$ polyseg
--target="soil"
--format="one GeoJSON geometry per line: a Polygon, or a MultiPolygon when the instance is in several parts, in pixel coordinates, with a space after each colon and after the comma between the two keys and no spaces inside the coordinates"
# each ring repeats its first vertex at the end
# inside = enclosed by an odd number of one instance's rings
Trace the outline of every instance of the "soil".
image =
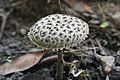
{"type": "MultiPolygon", "coordinates": [[[[115,70],[113,70],[110,72],[105,72],[101,63],[100,60],[95,57],[94,53],[101,55],[111,56],[115,57],[115,61],[114,65],[116,66],[120,66],[120,25],[119,27],[120,21],[120,5],[116,3],[120,2],[119,0],[117,0],[109,2],[105,10],[104,14],[106,18],[104,20],[99,9],[97,5],[100,4],[105,5],[106,1],[107,0],[103,0],[99,2],[99,3],[93,0],[88,5],[93,9],[94,13],[78,13],[79,15],[83,14],[84,18],[83,18],[86,22],[90,24],[90,32],[89,36],[86,41],[73,47],[71,47],[72,49],[77,50],[82,49],[82,51],[76,54],[72,53],[74,54],[69,53],[66,55],[70,55],[69,57],[65,58],[65,61],[72,62],[77,60],[80,62],[78,68],[77,66],[78,71],[80,69],[85,70],[85,73],[80,75],[79,77],[75,77],[71,74],[69,74],[70,68],[69,66],[65,66],[64,69],[64,76],[63,80],[105,80],[107,75],[108,77],[109,75],[109,80],[120,80],[120,72],[115,70]],[[100,27],[100,23],[101,24],[106,21],[110,22],[109,23],[109,26],[105,28],[100,27]]],[[[33,48],[36,48],[36,46],[30,42],[30,41],[27,37],[27,33],[31,25],[35,22],[40,18],[53,13],[64,13],[74,15],[76,16],[75,12],[68,10],[70,8],[63,2],[65,1],[61,2],[61,9],[57,1],[57,5],[55,0],[42,1],[38,4],[33,7],[31,7],[31,3],[24,3],[24,0],[20,1],[22,2],[23,1],[22,5],[13,6],[13,2],[16,5],[18,0],[9,0],[8,2],[5,0],[1,0],[0,3],[0,14],[2,10],[6,10],[4,11],[7,12],[12,9],[14,10],[9,14],[9,15],[6,23],[4,29],[2,37],[0,41],[0,64],[6,63],[9,56],[11,61],[12,60],[22,55],[24,55],[25,54],[20,52],[25,51],[27,51],[26,52],[33,48]],[[43,5],[45,6],[40,6],[40,11],[38,11],[38,5],[43,5]],[[25,13],[22,12],[26,11],[25,12],[25,13]],[[61,10],[62,7],[62,12],[61,10]]],[[[46,63],[41,65],[40,62],[38,64],[31,68],[21,72],[12,73],[4,76],[0,74],[0,80],[55,80],[56,70],[56,62],[52,62],[46,63]]],[[[43,58],[51,56],[57,54],[54,52],[47,52],[43,58]]],[[[2,24],[2,16],[0,19],[0,23],[2,24]]],[[[86,2],[84,3],[87,4],[86,0],[82,0],[86,2]]],[[[28,1],[29,0],[25,0],[26,1],[28,1]]],[[[39,0],[34,0],[37,1],[39,0]]]]}

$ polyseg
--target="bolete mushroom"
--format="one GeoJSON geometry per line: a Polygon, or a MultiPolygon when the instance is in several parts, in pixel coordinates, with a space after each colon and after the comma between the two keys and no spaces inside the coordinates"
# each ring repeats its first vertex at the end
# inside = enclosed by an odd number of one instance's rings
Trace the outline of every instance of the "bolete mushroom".
{"type": "Polygon", "coordinates": [[[57,80],[62,80],[63,76],[63,69],[62,60],[63,48],[67,48],[71,46],[75,45],[81,42],[86,38],[89,33],[89,29],[88,24],[84,21],[76,17],[68,15],[62,14],[51,14],[53,15],[49,15],[39,20],[31,27],[29,33],[28,31],[28,36],[31,41],[38,46],[45,49],[50,49],[57,50],[58,55],[57,66],[57,80]]]}

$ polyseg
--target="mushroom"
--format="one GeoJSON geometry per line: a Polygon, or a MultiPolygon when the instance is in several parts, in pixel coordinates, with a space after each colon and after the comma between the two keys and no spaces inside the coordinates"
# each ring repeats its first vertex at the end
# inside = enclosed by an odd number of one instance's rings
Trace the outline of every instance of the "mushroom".
{"type": "Polygon", "coordinates": [[[69,47],[77,44],[81,42],[86,38],[89,33],[89,29],[88,24],[84,21],[76,17],[68,15],[62,14],[51,14],[53,15],[49,15],[39,20],[31,27],[29,33],[28,31],[28,36],[31,41],[36,45],[39,47],[46,49],[55,50],[56,50],[58,55],[57,64],[57,80],[62,80],[63,76],[63,62],[62,58],[63,54],[63,48],[69,48],[69,47]]]}

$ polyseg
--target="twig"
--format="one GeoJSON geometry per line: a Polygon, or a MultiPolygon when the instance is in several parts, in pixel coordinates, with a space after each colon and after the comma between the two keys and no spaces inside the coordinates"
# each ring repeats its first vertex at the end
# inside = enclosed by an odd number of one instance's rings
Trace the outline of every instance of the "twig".
{"type": "Polygon", "coordinates": [[[96,56],[96,50],[95,45],[94,45],[92,40],[90,40],[91,43],[93,47],[94,53],[96,56]]]}
{"type": "Polygon", "coordinates": [[[15,7],[19,5],[27,3],[29,0],[24,0],[22,1],[18,1],[14,3],[12,3],[12,7],[15,7]]]}
{"type": "MultiPolygon", "coordinates": [[[[40,49],[34,48],[28,51],[23,51],[25,50],[21,51],[11,51],[9,50],[10,53],[15,54],[19,54],[30,53],[42,51],[48,51],[50,50],[40,49]]],[[[7,51],[6,50],[6,52],[7,52],[7,51]]]]}
{"type": "Polygon", "coordinates": [[[61,1],[62,0],[58,0],[58,3],[60,8],[61,14],[62,12],[61,1]]]}
{"type": "Polygon", "coordinates": [[[107,19],[105,17],[104,11],[101,6],[102,5],[98,4],[98,7],[102,16],[103,20],[107,19]]]}
{"type": "Polygon", "coordinates": [[[101,14],[104,21],[106,18],[104,13],[107,6],[110,1],[111,0],[107,0],[106,5],[105,4],[102,8],[101,6],[98,2],[98,7],[100,10],[100,11],[101,14]]]}
{"type": "Polygon", "coordinates": [[[99,41],[97,40],[99,39],[95,39],[101,51],[102,51],[101,54],[106,55],[106,54],[99,41]]]}
{"type": "Polygon", "coordinates": [[[1,28],[0,33],[0,41],[2,37],[2,36],[5,26],[7,19],[10,14],[13,10],[12,8],[11,10],[6,13],[5,12],[1,12],[0,15],[2,18],[1,28]]]}
{"type": "Polygon", "coordinates": [[[85,20],[87,19],[82,15],[81,15],[73,10],[73,9],[70,8],[64,4],[61,4],[66,8],[67,8],[68,13],[74,14],[76,16],[85,20]]]}

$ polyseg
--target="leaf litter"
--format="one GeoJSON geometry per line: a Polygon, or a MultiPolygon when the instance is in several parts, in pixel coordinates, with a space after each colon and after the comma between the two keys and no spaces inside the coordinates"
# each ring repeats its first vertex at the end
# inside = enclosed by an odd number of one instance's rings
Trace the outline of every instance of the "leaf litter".
{"type": "Polygon", "coordinates": [[[15,72],[23,71],[32,67],[38,63],[43,56],[45,52],[46,51],[42,51],[40,52],[39,50],[38,52],[28,53],[27,53],[24,55],[19,57],[11,62],[3,63],[5,64],[0,65],[0,75],[5,75],[15,72]]]}

